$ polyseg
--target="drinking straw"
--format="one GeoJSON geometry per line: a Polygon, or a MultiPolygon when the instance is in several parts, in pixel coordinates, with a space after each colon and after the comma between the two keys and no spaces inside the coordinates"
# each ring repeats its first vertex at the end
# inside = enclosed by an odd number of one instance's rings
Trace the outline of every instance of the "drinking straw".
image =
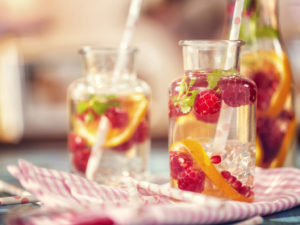
{"type": "Polygon", "coordinates": [[[132,0],[131,3],[127,20],[123,35],[121,41],[119,52],[115,68],[114,69],[114,73],[113,78],[116,79],[120,76],[122,70],[125,64],[127,59],[126,50],[130,45],[132,41],[133,35],[136,25],[137,21],[139,17],[142,4],[142,0],[132,0]]]}
{"type": "MultiPolygon", "coordinates": [[[[220,153],[224,148],[229,134],[231,121],[233,112],[233,108],[228,106],[223,101],[222,103],[219,118],[217,125],[216,132],[213,145],[214,153],[220,153]]],[[[244,4],[244,0],[236,0],[234,10],[231,28],[230,33],[229,40],[238,40],[242,15],[243,8],[244,4]]],[[[227,68],[231,68],[229,67],[234,64],[233,63],[234,58],[231,51],[228,48],[227,54],[227,58],[225,64],[226,69],[227,68]]]]}
{"type": "Polygon", "coordinates": [[[4,197],[0,197],[0,205],[9,205],[22,204],[38,202],[39,201],[35,196],[31,195],[25,195],[19,196],[21,195],[15,195],[17,196],[4,197]]]}
{"type": "Polygon", "coordinates": [[[35,196],[33,196],[28,192],[24,190],[23,189],[8,183],[4,181],[0,180],[0,191],[3,192],[5,192],[13,195],[15,196],[1,197],[0,198],[0,205],[6,205],[19,204],[23,204],[31,202],[36,202],[38,201],[35,196]]]}
{"type": "Polygon", "coordinates": [[[91,152],[90,156],[88,160],[87,166],[85,174],[87,178],[87,179],[94,180],[98,166],[101,160],[103,149],[110,123],[107,117],[106,116],[102,116],[98,126],[96,137],[96,140],[91,150],[91,152]]]}
{"type": "MultiPolygon", "coordinates": [[[[126,50],[129,46],[132,40],[133,35],[140,12],[143,0],[132,0],[130,6],[129,12],[125,28],[121,42],[118,56],[115,68],[114,69],[113,80],[115,80],[119,77],[127,59],[126,50]]],[[[109,127],[110,124],[108,119],[103,116],[98,126],[96,137],[96,142],[92,148],[90,156],[87,164],[86,173],[85,173],[87,178],[93,180],[99,164],[101,160],[104,144],[109,127]]]]}

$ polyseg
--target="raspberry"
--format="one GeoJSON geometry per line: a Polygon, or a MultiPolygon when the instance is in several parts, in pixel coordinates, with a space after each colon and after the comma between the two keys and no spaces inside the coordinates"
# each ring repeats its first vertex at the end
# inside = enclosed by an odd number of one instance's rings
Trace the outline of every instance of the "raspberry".
{"type": "Polygon", "coordinates": [[[79,150],[74,152],[73,155],[73,163],[75,168],[79,171],[83,173],[85,173],[86,168],[87,166],[88,160],[90,156],[90,149],[86,148],[79,150]]]}
{"type": "Polygon", "coordinates": [[[114,107],[109,107],[106,112],[106,115],[109,120],[110,120],[112,128],[116,128],[121,129],[127,126],[127,125],[129,121],[129,116],[127,112],[120,108],[114,107]]]}
{"type": "Polygon", "coordinates": [[[212,156],[210,159],[213,164],[219,164],[221,161],[221,156],[219,155],[214,155],[216,156],[212,156]]]}
{"type": "Polygon", "coordinates": [[[78,135],[74,133],[70,133],[68,137],[68,148],[72,151],[80,150],[81,149],[86,147],[86,143],[85,139],[78,135]]]}
{"type": "Polygon", "coordinates": [[[216,123],[218,119],[221,106],[221,96],[216,91],[208,89],[209,90],[205,90],[198,93],[195,99],[194,106],[194,113],[197,119],[205,122],[216,123]]]}
{"type": "Polygon", "coordinates": [[[142,143],[148,138],[149,134],[149,126],[147,120],[142,120],[138,126],[133,136],[133,138],[136,143],[142,143]]]}
{"type": "Polygon", "coordinates": [[[192,166],[193,162],[192,158],[188,154],[181,152],[170,152],[170,166],[171,176],[172,178],[177,179],[181,172],[188,168],[192,166]]]}
{"type": "Polygon", "coordinates": [[[247,79],[237,76],[230,76],[228,77],[224,77],[218,82],[219,88],[220,88],[223,101],[228,105],[232,107],[237,107],[254,103],[256,99],[256,88],[255,83],[247,79]]]}
{"type": "Polygon", "coordinates": [[[261,71],[259,71],[253,74],[251,77],[256,84],[257,86],[257,108],[262,111],[268,108],[270,104],[272,97],[276,90],[280,82],[278,78],[276,77],[280,77],[276,74],[276,72],[271,70],[267,72],[261,71]]]}
{"type": "Polygon", "coordinates": [[[182,172],[178,178],[178,188],[182,190],[197,192],[201,193],[204,189],[205,180],[205,176],[204,172],[198,169],[191,168],[187,168],[186,170],[182,172]]]}

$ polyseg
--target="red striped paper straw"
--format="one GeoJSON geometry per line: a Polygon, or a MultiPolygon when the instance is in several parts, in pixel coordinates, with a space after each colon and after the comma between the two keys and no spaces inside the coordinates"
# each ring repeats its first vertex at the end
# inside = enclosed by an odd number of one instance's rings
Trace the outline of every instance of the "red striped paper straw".
{"type": "MultiPolygon", "coordinates": [[[[227,106],[223,101],[222,103],[219,118],[217,125],[216,132],[214,139],[213,148],[215,152],[216,153],[217,153],[221,152],[226,144],[228,137],[230,129],[231,122],[233,111],[232,107],[227,106]]],[[[230,33],[229,40],[238,40],[240,28],[241,20],[242,13],[244,4],[244,0],[236,0],[235,5],[230,33]]],[[[227,52],[227,58],[225,64],[225,68],[230,68],[233,63],[234,58],[231,51],[229,49],[227,52]]]]}

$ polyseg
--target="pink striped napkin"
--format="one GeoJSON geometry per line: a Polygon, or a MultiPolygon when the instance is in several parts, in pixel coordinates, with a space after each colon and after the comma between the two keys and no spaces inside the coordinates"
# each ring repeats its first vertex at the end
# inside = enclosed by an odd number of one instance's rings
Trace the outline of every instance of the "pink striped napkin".
{"type": "Polygon", "coordinates": [[[284,168],[268,170],[256,169],[255,198],[254,203],[246,203],[226,200],[221,200],[193,193],[170,188],[168,185],[161,185],[145,182],[139,182],[130,178],[125,178],[121,187],[113,187],[101,185],[81,177],[64,172],[37,167],[27,162],[20,160],[18,166],[9,166],[8,169],[11,174],[16,177],[25,188],[39,199],[44,205],[41,209],[22,214],[17,217],[8,218],[9,224],[17,224],[21,221],[25,224],[120,224],[214,224],[240,220],[260,215],[265,215],[285,210],[300,204],[300,170],[292,168],[284,168]]]}

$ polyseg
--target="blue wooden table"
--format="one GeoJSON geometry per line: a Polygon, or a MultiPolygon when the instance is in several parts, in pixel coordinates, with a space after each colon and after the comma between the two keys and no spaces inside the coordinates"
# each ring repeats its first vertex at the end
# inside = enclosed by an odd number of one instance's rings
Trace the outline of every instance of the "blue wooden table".
{"type": "MultiPolygon", "coordinates": [[[[58,142],[29,142],[16,146],[0,145],[0,179],[10,183],[18,185],[18,181],[8,173],[6,169],[6,165],[16,165],[19,158],[21,158],[31,162],[36,165],[44,167],[67,171],[69,170],[69,164],[67,152],[67,147],[66,142],[60,141],[58,142]]],[[[168,162],[167,140],[156,140],[152,142],[152,148],[150,160],[150,170],[152,174],[163,174],[168,175],[169,171],[168,162]]],[[[300,206],[289,210],[264,217],[263,225],[268,225],[273,224],[277,225],[296,224],[300,224],[300,206]]],[[[29,204],[20,205],[0,206],[0,225],[5,223],[5,217],[10,210],[16,207],[22,210],[22,207],[38,207],[29,203],[29,204]]],[[[298,161],[300,164],[300,154],[298,154],[298,161]]],[[[3,196],[4,193],[0,193],[0,197],[3,196]]]]}

